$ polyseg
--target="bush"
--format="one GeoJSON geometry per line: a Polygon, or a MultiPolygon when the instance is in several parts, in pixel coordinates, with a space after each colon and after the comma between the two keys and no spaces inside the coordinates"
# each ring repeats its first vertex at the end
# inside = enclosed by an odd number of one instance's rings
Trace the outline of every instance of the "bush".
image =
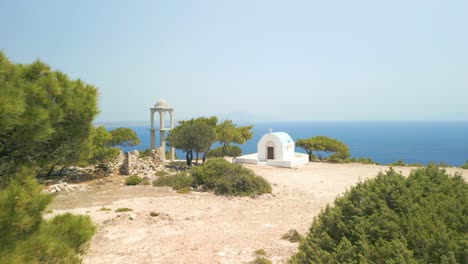
{"type": "Polygon", "coordinates": [[[0,263],[79,263],[80,259],[79,254],[82,254],[86,248],[87,241],[89,241],[94,234],[96,229],[88,216],[76,216],[71,214],[57,215],[49,221],[43,220],[41,215],[47,205],[50,201],[52,197],[41,193],[41,187],[35,182],[34,178],[28,175],[28,171],[22,170],[4,187],[0,189],[0,263]]]}
{"type": "Polygon", "coordinates": [[[158,176],[159,177],[168,175],[169,173],[163,170],[159,170],[161,171],[157,171],[155,174],[155,176],[158,176]]]}
{"type": "Polygon", "coordinates": [[[179,190],[185,188],[191,187],[193,183],[194,179],[193,178],[189,173],[185,172],[181,172],[173,176],[161,176],[153,182],[153,186],[169,186],[173,188],[175,190],[179,190]]]}
{"type": "Polygon", "coordinates": [[[136,175],[131,175],[133,176],[129,176],[126,180],[126,185],[136,185],[140,184],[143,180],[142,178],[136,175]]]}
{"type": "Polygon", "coordinates": [[[241,156],[242,152],[242,149],[238,146],[228,146],[226,149],[225,155],[223,155],[222,151],[222,147],[218,147],[209,151],[206,156],[210,158],[227,156],[230,157],[237,157],[241,156]]]}
{"type": "Polygon", "coordinates": [[[126,212],[133,211],[133,209],[129,208],[119,208],[114,211],[116,212],[126,212]]]}
{"type": "Polygon", "coordinates": [[[397,162],[386,164],[389,166],[406,166],[406,164],[402,161],[404,160],[400,160],[396,161],[397,162]]]}
{"type": "Polygon", "coordinates": [[[336,199],[333,207],[327,206],[314,221],[306,238],[301,241],[298,253],[291,258],[290,263],[439,263],[466,263],[467,234],[466,230],[468,203],[468,185],[460,175],[450,176],[433,164],[413,171],[407,178],[397,173],[392,169],[385,174],[380,173],[376,178],[359,183],[346,192],[342,197],[336,199]]]}
{"type": "Polygon", "coordinates": [[[266,251],[263,249],[258,249],[254,251],[254,254],[257,256],[263,256],[267,255],[266,251]]]}
{"type": "Polygon", "coordinates": [[[255,264],[271,264],[271,261],[263,257],[259,256],[258,256],[255,260],[250,263],[255,264]]]}
{"type": "Polygon", "coordinates": [[[466,169],[468,169],[468,159],[465,164],[461,166],[461,168],[466,169]]]}
{"type": "Polygon", "coordinates": [[[288,233],[283,234],[282,239],[287,240],[292,243],[294,243],[299,242],[302,238],[302,237],[298,232],[297,230],[292,229],[287,232],[288,233]]]}
{"type": "Polygon", "coordinates": [[[149,148],[147,149],[146,149],[142,151],[139,152],[139,158],[141,158],[150,157],[152,152],[153,151],[149,148]]]}
{"type": "Polygon", "coordinates": [[[194,179],[194,185],[197,186],[202,185],[204,190],[212,190],[218,195],[232,195],[237,196],[260,195],[266,193],[271,193],[271,186],[267,181],[260,177],[255,175],[252,170],[244,168],[240,165],[230,163],[222,158],[214,158],[216,159],[211,159],[201,166],[192,168],[192,175],[194,179]]]}

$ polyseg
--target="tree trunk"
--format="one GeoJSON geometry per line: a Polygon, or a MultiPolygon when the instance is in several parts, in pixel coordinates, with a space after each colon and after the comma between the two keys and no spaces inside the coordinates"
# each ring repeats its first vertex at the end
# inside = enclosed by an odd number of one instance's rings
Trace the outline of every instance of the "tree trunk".
{"type": "Polygon", "coordinates": [[[312,156],[312,151],[306,151],[309,157],[309,162],[313,161],[312,156]]]}
{"type": "Polygon", "coordinates": [[[209,152],[210,148],[209,146],[206,151],[203,153],[202,160],[202,164],[204,164],[206,160],[207,153],[209,152]]]}
{"type": "Polygon", "coordinates": [[[59,175],[62,175],[65,168],[66,168],[70,165],[66,165],[62,167],[59,172],[59,175]]]}
{"type": "Polygon", "coordinates": [[[195,164],[198,165],[199,154],[200,153],[196,152],[196,160],[195,164]]]}
{"type": "Polygon", "coordinates": [[[223,158],[226,154],[226,150],[229,145],[229,141],[228,143],[224,143],[222,149],[222,156],[223,158]]]}
{"type": "Polygon", "coordinates": [[[53,171],[55,167],[55,165],[53,165],[50,169],[46,175],[46,178],[49,178],[53,171]]]}
{"type": "Polygon", "coordinates": [[[186,156],[187,166],[189,167],[193,166],[192,165],[193,154],[191,149],[190,149],[186,152],[186,156]]]}

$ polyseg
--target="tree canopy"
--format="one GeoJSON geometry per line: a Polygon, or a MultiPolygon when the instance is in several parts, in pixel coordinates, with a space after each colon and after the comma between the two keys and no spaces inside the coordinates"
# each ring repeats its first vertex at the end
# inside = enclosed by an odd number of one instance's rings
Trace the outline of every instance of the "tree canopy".
{"type": "Polygon", "coordinates": [[[254,126],[245,126],[239,127],[230,120],[226,120],[216,126],[217,139],[221,145],[221,155],[224,156],[227,154],[227,150],[230,144],[233,143],[240,144],[244,144],[248,140],[252,138],[253,133],[251,130],[254,126]]]}
{"type": "Polygon", "coordinates": [[[91,122],[97,113],[97,91],[95,87],[84,83],[80,80],[71,80],[63,73],[51,70],[49,66],[39,61],[27,65],[12,64],[0,51],[0,178],[6,175],[11,175],[20,165],[35,166],[49,170],[50,167],[74,163],[86,157],[85,151],[88,138],[92,128],[91,122]]]}
{"type": "Polygon", "coordinates": [[[120,149],[116,146],[133,146],[138,145],[140,141],[136,134],[132,129],[128,128],[118,128],[108,131],[102,125],[97,127],[93,128],[90,137],[90,149],[89,151],[88,162],[92,164],[101,164],[110,161],[116,157],[120,153],[120,149]]]}
{"type": "Polygon", "coordinates": [[[209,125],[203,122],[198,122],[194,119],[187,121],[181,121],[178,126],[171,130],[168,135],[167,138],[169,145],[175,148],[183,150],[186,154],[187,166],[192,166],[193,154],[194,151],[198,153],[207,151],[216,139],[216,134],[214,129],[209,125]]]}
{"type": "Polygon", "coordinates": [[[85,84],[79,80],[70,80],[65,74],[55,71],[51,71],[50,67],[39,61],[27,65],[13,64],[0,51],[0,257],[0,263],[39,263],[43,262],[58,263],[79,263],[86,243],[95,232],[95,228],[88,216],[75,216],[70,214],[58,215],[47,221],[42,218],[42,212],[53,197],[41,193],[42,189],[34,178],[39,171],[51,171],[56,165],[67,165],[86,160],[90,144],[89,137],[93,128],[91,122],[97,113],[97,106],[96,102],[97,92],[93,86],[85,84]]]}
{"type": "Polygon", "coordinates": [[[249,126],[237,127],[230,119],[217,124],[218,120],[215,116],[209,118],[203,117],[179,122],[179,126],[170,131],[167,139],[170,146],[183,150],[186,154],[187,165],[191,167],[193,156],[193,152],[195,152],[197,161],[199,153],[203,153],[203,163],[208,153],[212,153],[209,155],[220,157],[228,155],[240,155],[241,149],[236,146],[230,146],[231,143],[242,144],[251,138],[253,134],[251,130],[253,126],[249,126]],[[210,150],[213,144],[218,141],[221,145],[220,147],[210,152],[210,150]]]}
{"type": "Polygon", "coordinates": [[[349,150],[347,146],[343,142],[324,136],[317,136],[306,139],[300,139],[296,141],[296,146],[302,148],[306,151],[309,156],[309,161],[311,161],[317,156],[322,160],[321,152],[331,153],[331,155],[327,158],[332,161],[336,161],[346,159],[349,155],[349,150]]]}
{"type": "Polygon", "coordinates": [[[466,263],[468,235],[467,231],[468,215],[468,185],[460,175],[451,176],[431,163],[428,167],[415,170],[406,178],[393,170],[379,174],[376,178],[359,183],[346,192],[342,197],[336,199],[333,206],[328,206],[314,220],[307,236],[300,244],[298,253],[291,259],[290,263],[466,263]]]}

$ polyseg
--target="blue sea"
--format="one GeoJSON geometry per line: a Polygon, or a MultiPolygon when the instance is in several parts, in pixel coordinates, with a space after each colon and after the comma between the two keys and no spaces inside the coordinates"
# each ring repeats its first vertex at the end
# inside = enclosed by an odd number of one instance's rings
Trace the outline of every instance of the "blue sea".
{"type": "MultiPolygon", "coordinates": [[[[316,121],[312,122],[261,122],[253,124],[253,138],[242,145],[243,154],[255,153],[257,143],[261,137],[271,129],[278,132],[283,131],[288,133],[294,140],[322,135],[337,139],[348,145],[352,157],[363,157],[370,158],[379,163],[385,164],[401,160],[406,163],[417,163],[426,164],[432,161],[437,163],[442,162],[454,166],[460,166],[468,160],[468,121],[378,121],[316,121]]],[[[126,151],[133,149],[143,150],[149,148],[150,144],[149,126],[126,126],[135,130],[141,141],[140,145],[123,149],[126,151]]],[[[184,154],[180,151],[176,151],[177,157],[184,159],[184,154]]],[[[296,152],[304,152],[301,148],[296,148],[296,152]]],[[[157,137],[156,142],[160,142],[157,137]]],[[[242,123],[238,125],[247,125],[242,123]]]]}

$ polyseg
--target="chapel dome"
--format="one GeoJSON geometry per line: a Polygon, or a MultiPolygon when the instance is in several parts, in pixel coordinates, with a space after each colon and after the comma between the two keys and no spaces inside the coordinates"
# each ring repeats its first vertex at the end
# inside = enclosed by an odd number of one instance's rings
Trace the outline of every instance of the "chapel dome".
{"type": "Polygon", "coordinates": [[[162,99],[157,102],[156,103],[154,106],[154,108],[170,108],[169,105],[166,100],[162,99]]]}

